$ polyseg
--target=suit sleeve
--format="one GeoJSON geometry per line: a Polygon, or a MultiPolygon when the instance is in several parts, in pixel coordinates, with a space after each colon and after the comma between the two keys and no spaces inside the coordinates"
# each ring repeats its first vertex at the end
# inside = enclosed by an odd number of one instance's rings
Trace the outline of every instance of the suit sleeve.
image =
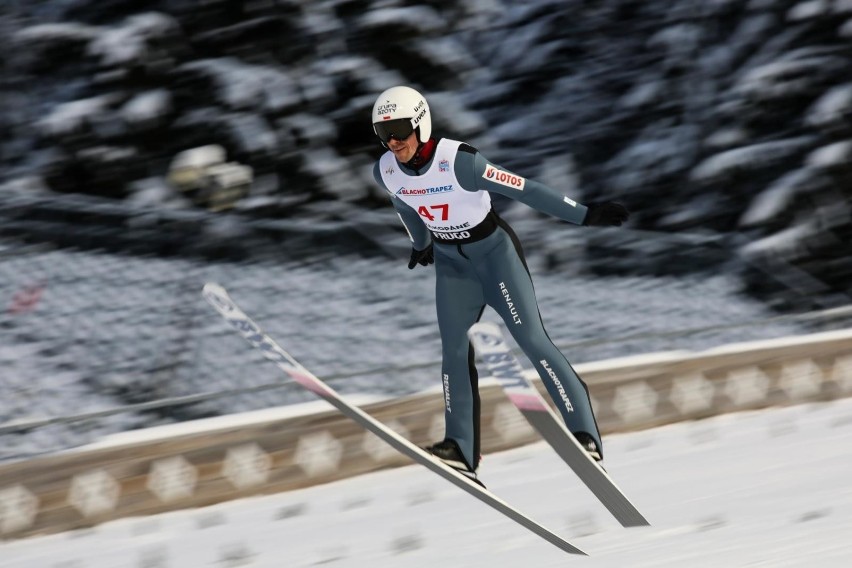
{"type": "Polygon", "coordinates": [[[431,234],[428,230],[417,212],[391,192],[382,179],[378,161],[373,167],[373,175],[378,185],[387,192],[394,207],[411,241],[413,248],[417,250],[425,250],[431,243],[431,234]]]}
{"type": "Polygon", "coordinates": [[[463,188],[469,191],[483,190],[502,195],[521,202],[537,210],[573,224],[582,224],[587,212],[587,207],[562,194],[556,190],[542,183],[515,174],[490,162],[477,151],[468,146],[465,151],[459,151],[456,160],[456,175],[463,188]]]}

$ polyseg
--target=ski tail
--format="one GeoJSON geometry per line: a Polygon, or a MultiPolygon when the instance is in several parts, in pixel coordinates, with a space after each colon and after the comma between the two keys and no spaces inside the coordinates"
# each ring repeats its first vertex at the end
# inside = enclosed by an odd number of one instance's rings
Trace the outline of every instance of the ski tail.
{"type": "Polygon", "coordinates": [[[469,333],[477,353],[501,385],[509,399],[531,425],[565,462],[619,522],[625,527],[646,526],[650,524],[601,466],[591,458],[568,430],[563,421],[548,404],[533,383],[524,375],[522,366],[512,353],[499,326],[488,321],[474,324],[469,333]]]}
{"type": "Polygon", "coordinates": [[[300,385],[327,401],[345,415],[404,455],[427,468],[548,542],[568,553],[582,555],[586,553],[502,500],[491,492],[433,457],[427,452],[375,419],[357,406],[349,403],[333,389],[299,363],[269,336],[237,306],[222,286],[208,282],[203,288],[203,296],[233,328],[237,330],[249,343],[300,385]]]}

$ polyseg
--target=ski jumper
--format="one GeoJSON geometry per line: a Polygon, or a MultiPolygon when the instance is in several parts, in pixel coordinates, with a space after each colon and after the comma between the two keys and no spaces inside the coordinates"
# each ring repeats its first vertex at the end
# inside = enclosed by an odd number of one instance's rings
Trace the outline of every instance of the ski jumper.
{"type": "Polygon", "coordinates": [[[511,227],[492,210],[490,193],[497,193],[522,202],[538,210],[575,224],[583,223],[587,208],[543,184],[519,176],[491,163],[468,144],[441,138],[431,159],[417,171],[400,164],[388,150],[374,166],[374,177],[387,192],[416,250],[422,250],[434,243],[437,317],[442,347],[442,381],[444,390],[446,437],[456,441],[468,463],[475,469],[480,459],[480,404],[473,348],[467,336],[468,329],[480,319],[486,305],[492,307],[501,317],[517,343],[532,363],[570,431],[589,433],[602,454],[601,438],[592,410],[587,387],[548,336],[540,315],[533,285],[519,241],[511,227]]]}

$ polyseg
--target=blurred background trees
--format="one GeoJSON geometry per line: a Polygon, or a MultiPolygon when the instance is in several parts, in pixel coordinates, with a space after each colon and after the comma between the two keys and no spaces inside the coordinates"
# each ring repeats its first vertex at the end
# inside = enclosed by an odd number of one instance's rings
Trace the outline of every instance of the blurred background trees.
{"type": "MultiPolygon", "coordinates": [[[[427,92],[434,107],[437,133],[470,141],[491,159],[584,199],[620,198],[635,211],[633,227],[647,231],[646,238],[596,242],[598,248],[621,258],[608,272],[675,272],[706,269],[706,249],[740,261],[733,266],[749,291],[782,308],[844,304],[851,269],[846,243],[852,230],[848,202],[852,148],[852,84],[849,80],[852,9],[843,1],[794,1],[656,2],[621,0],[430,2],[334,0],[99,2],[53,0],[3,3],[3,87],[0,195],[86,194],[150,209],[228,208],[248,218],[355,222],[372,209],[386,207],[368,172],[380,150],[369,129],[369,110],[376,94],[392,84],[408,83],[427,92]],[[168,174],[178,153],[213,144],[225,152],[214,170],[198,170],[194,185],[168,174]],[[667,260],[685,245],[672,235],[689,234],[699,253],[667,267],[667,260]]],[[[357,250],[382,250],[382,244],[368,237],[357,250]]],[[[174,245],[157,250],[181,253],[178,237],[174,245]]]]}

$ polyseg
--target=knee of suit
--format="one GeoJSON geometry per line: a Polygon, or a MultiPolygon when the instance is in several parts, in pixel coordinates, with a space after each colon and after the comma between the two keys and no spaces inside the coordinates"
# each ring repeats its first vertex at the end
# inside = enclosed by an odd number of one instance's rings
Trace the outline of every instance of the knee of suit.
{"type": "Polygon", "coordinates": [[[548,349],[555,349],[550,339],[543,328],[527,327],[523,332],[513,335],[513,337],[520,348],[526,353],[548,349]]]}
{"type": "Polygon", "coordinates": [[[443,357],[444,361],[452,361],[467,365],[470,348],[469,343],[464,342],[460,344],[453,344],[449,346],[445,343],[442,349],[443,357]]]}

